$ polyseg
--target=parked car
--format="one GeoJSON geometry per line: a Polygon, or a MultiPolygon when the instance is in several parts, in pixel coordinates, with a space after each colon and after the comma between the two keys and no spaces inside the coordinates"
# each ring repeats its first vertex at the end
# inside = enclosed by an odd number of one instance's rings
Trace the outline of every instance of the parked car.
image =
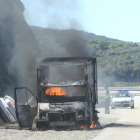
{"type": "Polygon", "coordinates": [[[131,107],[133,110],[134,106],[134,98],[129,92],[129,90],[117,90],[116,93],[114,93],[111,97],[110,101],[111,109],[115,109],[115,107],[120,107],[118,106],[123,107],[131,107]]]}

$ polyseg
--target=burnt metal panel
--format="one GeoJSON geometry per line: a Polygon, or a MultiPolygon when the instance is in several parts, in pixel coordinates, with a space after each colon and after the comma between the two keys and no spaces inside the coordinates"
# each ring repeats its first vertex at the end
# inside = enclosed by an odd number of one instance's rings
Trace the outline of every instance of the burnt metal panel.
{"type": "Polygon", "coordinates": [[[63,62],[78,63],[84,63],[89,62],[93,63],[97,60],[96,59],[95,57],[62,57],[56,58],[58,57],[54,58],[46,58],[39,63],[38,64],[38,65],[45,64],[49,63],[48,64],[50,63],[57,62],[63,62]]]}
{"type": "Polygon", "coordinates": [[[65,122],[62,121],[58,122],[51,122],[50,121],[49,126],[75,126],[75,122],[67,121],[65,122]]]}
{"type": "Polygon", "coordinates": [[[75,96],[70,97],[60,96],[50,96],[46,95],[46,97],[41,100],[41,104],[42,102],[45,103],[56,103],[69,102],[77,102],[75,101],[85,102],[86,100],[87,99],[83,96],[77,96],[73,97],[75,96]]]}
{"type": "Polygon", "coordinates": [[[32,127],[32,125],[34,118],[37,114],[38,102],[38,100],[34,94],[26,87],[18,87],[18,88],[16,87],[14,91],[15,106],[16,110],[16,116],[20,127],[23,128],[25,127],[30,128],[32,127]]]}

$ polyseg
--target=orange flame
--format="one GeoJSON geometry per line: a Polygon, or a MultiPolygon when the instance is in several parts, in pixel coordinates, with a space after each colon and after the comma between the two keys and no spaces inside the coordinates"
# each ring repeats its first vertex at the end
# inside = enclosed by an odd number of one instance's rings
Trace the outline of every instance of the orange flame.
{"type": "Polygon", "coordinates": [[[58,87],[51,87],[47,89],[46,90],[46,95],[53,96],[66,96],[65,92],[62,88],[58,87]]]}
{"type": "Polygon", "coordinates": [[[80,126],[80,128],[84,128],[84,126],[80,126]]]}
{"type": "Polygon", "coordinates": [[[48,79],[46,79],[44,80],[49,82],[51,80],[48,79]]]}
{"type": "Polygon", "coordinates": [[[95,128],[96,127],[96,123],[95,125],[93,120],[90,126],[90,128],[95,128]]]}
{"type": "Polygon", "coordinates": [[[77,129],[84,129],[86,127],[84,126],[78,126],[77,129]]]}

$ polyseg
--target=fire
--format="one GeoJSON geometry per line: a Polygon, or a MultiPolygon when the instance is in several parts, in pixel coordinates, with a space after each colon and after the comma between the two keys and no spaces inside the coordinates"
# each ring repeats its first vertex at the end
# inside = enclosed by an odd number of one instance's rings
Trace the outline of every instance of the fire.
{"type": "Polygon", "coordinates": [[[96,127],[96,123],[95,125],[93,120],[90,126],[90,128],[95,128],[96,127]]]}
{"type": "Polygon", "coordinates": [[[84,128],[84,126],[80,126],[80,128],[84,128]]]}
{"type": "Polygon", "coordinates": [[[51,80],[48,79],[46,79],[44,80],[49,82],[51,80]]]}
{"type": "Polygon", "coordinates": [[[46,90],[46,95],[53,96],[66,96],[65,92],[62,88],[58,87],[51,87],[47,89],[46,90]]]}
{"type": "Polygon", "coordinates": [[[84,129],[86,127],[84,126],[78,126],[77,129],[84,129]]]}

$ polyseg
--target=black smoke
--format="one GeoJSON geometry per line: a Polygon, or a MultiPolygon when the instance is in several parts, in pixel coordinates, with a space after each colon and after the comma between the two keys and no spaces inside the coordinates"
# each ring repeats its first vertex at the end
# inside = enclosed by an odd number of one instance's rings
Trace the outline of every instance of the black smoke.
{"type": "Polygon", "coordinates": [[[4,92],[9,95],[13,96],[14,87],[17,86],[26,86],[31,89],[35,94],[36,90],[36,66],[37,56],[39,55],[40,51],[38,45],[38,43],[35,38],[32,32],[26,22],[23,16],[24,8],[23,4],[18,0],[0,0],[0,43],[1,56],[2,58],[1,65],[3,66],[1,71],[1,75],[3,82],[4,88],[2,88],[2,92],[4,92]]]}

